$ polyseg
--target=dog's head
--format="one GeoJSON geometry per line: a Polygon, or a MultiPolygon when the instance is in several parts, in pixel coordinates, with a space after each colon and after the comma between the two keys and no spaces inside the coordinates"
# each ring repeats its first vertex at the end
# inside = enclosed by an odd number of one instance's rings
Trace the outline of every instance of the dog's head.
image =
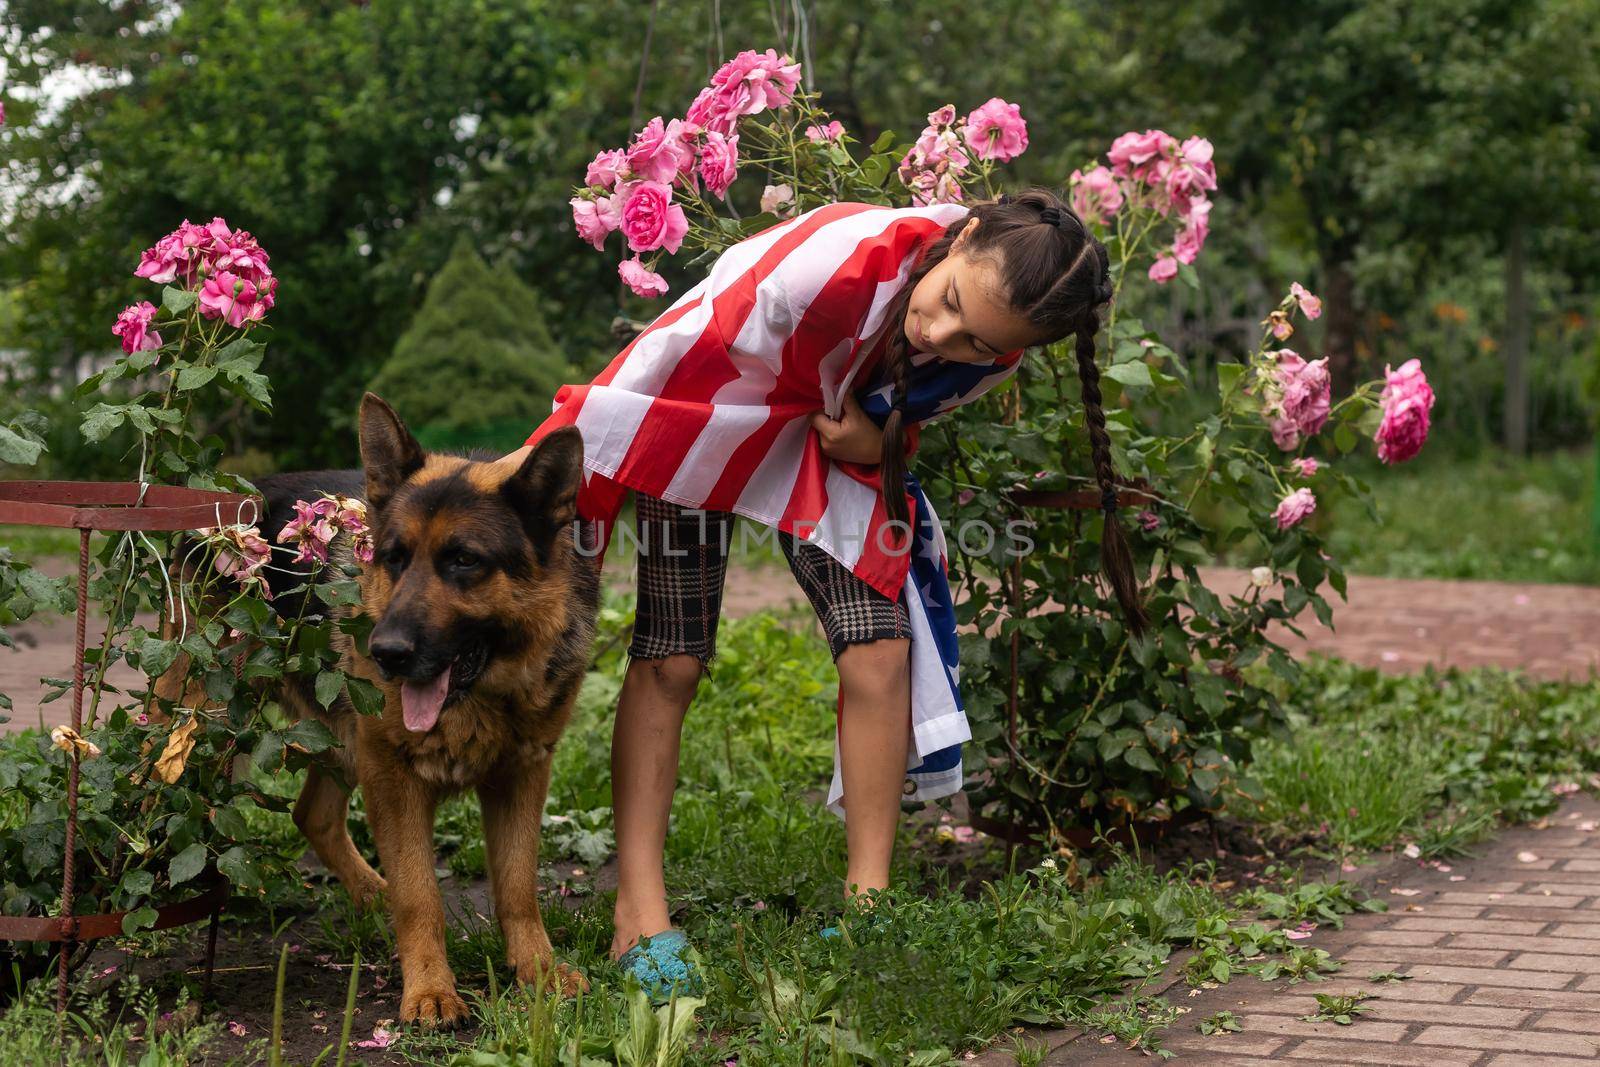
{"type": "Polygon", "coordinates": [[[576,515],[576,497],[582,475],[582,439],[570,426],[547,435],[519,466],[425,452],[389,405],[370,392],[362,400],[358,425],[375,554],[362,581],[364,608],[375,619],[369,653],[385,677],[399,682],[405,726],[416,733],[432,729],[444,708],[472,691],[501,658],[516,657],[544,627],[530,617],[548,605],[541,588],[561,584],[552,577],[570,547],[560,544],[576,515]]]}

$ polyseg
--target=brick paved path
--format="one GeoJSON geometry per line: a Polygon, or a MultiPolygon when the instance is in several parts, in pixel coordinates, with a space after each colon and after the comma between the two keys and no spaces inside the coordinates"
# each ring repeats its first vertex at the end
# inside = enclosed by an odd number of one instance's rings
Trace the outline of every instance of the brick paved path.
{"type": "MultiPolygon", "coordinates": [[[[1318,931],[1302,944],[1323,947],[1345,963],[1341,972],[1318,983],[1264,983],[1247,976],[1191,997],[1181,982],[1165,995],[1186,1012],[1164,1037],[1179,1063],[1243,1065],[1277,1063],[1412,1065],[1431,1067],[1550,1067],[1600,1062],[1600,801],[1578,796],[1541,824],[1507,831],[1472,860],[1443,873],[1409,862],[1372,889],[1390,904],[1390,912],[1352,917],[1342,932],[1318,931]],[[1374,993],[1353,1025],[1303,1021],[1318,1008],[1313,993],[1374,993]],[[1195,1024],[1222,1009],[1236,1013],[1243,1032],[1202,1036],[1195,1024]],[[1390,971],[1412,976],[1403,982],[1372,983],[1367,976],[1390,971]]],[[[1058,1035],[1046,1064],[1102,1065],[1148,1062],[1145,1057],[1088,1035],[1058,1035]]]]}

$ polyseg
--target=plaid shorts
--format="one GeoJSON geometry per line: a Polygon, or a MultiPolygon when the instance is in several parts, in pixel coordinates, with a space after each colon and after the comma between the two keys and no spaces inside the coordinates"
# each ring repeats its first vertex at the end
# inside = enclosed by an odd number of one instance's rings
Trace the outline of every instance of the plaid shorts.
{"type": "MultiPolygon", "coordinates": [[[[655,659],[678,653],[694,654],[707,672],[713,658],[733,520],[732,512],[686,508],[636,491],[635,500],[639,543],[636,621],[628,653],[632,659],[655,659]]],[[[818,547],[780,531],[776,536],[791,570],[815,610],[835,660],[848,645],[888,638],[909,638],[911,631],[903,595],[892,601],[818,547]]]]}

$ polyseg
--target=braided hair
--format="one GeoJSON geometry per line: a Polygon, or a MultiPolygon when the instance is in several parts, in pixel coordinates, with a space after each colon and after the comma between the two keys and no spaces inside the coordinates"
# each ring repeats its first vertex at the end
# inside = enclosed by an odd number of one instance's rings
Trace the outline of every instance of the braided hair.
{"type": "MultiPolygon", "coordinates": [[[[914,289],[924,276],[946,259],[955,240],[973,217],[981,221],[964,242],[963,255],[992,258],[1007,289],[1010,306],[1038,329],[1042,344],[1073,336],[1091,456],[1105,520],[1101,544],[1102,566],[1132,631],[1140,632],[1145,624],[1132,558],[1125,535],[1116,519],[1117,487],[1102,401],[1095,340],[1100,326],[1100,310],[1113,296],[1108,254],[1069,205],[1050,189],[1030,188],[1024,192],[974,204],[968,215],[955,221],[927,247],[893,306],[890,322],[903,322],[914,289]]],[[[884,352],[884,372],[893,383],[897,400],[883,427],[881,466],[884,505],[890,518],[908,523],[902,487],[906,476],[904,403],[910,371],[910,343],[902,329],[892,331],[884,352]]]]}

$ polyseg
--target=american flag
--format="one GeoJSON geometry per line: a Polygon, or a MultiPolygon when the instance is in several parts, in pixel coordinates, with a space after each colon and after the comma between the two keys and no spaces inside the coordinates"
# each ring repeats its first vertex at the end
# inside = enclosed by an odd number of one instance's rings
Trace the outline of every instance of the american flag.
{"type": "MultiPolygon", "coordinates": [[[[841,202],[820,207],[754,235],[722,252],[706,278],[679,298],[587,385],[564,385],[554,397],[552,414],[527,438],[530,445],[560,426],[575,425],[583,437],[585,472],[577,503],[579,517],[600,524],[602,559],[628,488],[688,507],[733,512],[814,543],[892,600],[903,591],[911,623],[912,742],[907,775],[910,799],[928,800],[961,790],[961,743],[971,738],[961,699],[955,617],[946,577],[947,549],[937,516],[917,480],[908,474],[905,490],[914,533],[909,552],[896,536],[881,501],[879,467],[832,460],[824,455],[810,417],[820,409],[837,416],[854,385],[865,413],[881,426],[895,400],[892,383],[874,376],[888,331],[902,327],[885,319],[922,250],[968,210],[958,203],[899,209],[841,202]]],[[[912,355],[907,397],[908,441],[914,446],[920,423],[976,398],[1016,372],[1019,350],[986,364],[955,363],[922,352],[912,355]]],[[[828,808],[844,816],[836,745],[828,808]]]]}

